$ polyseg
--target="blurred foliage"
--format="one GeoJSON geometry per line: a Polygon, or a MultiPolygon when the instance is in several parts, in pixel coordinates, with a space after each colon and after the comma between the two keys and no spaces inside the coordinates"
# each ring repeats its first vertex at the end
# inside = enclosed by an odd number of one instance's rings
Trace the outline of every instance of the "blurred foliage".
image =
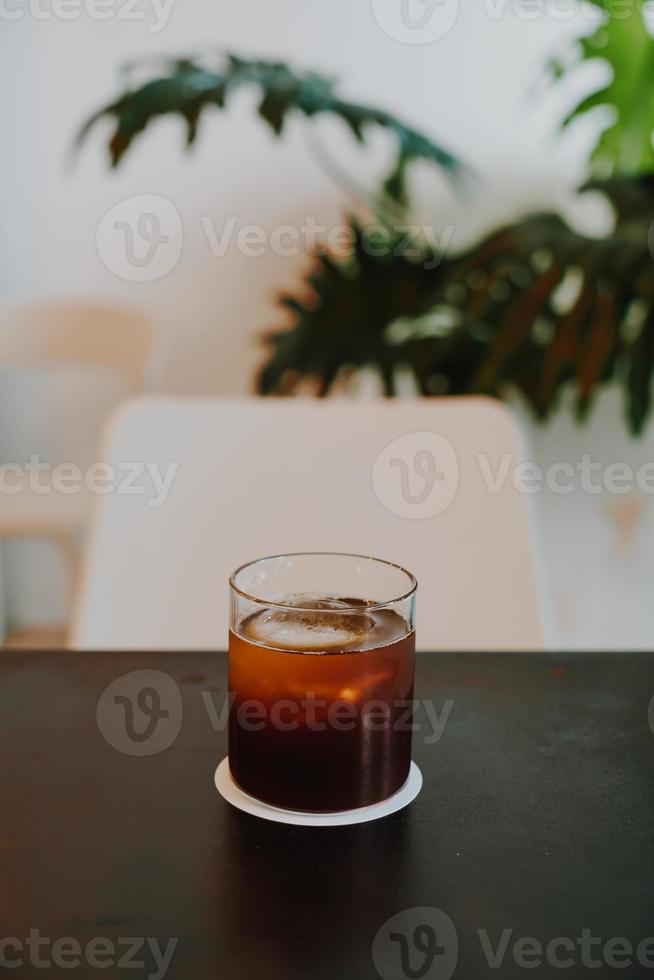
{"type": "MultiPolygon", "coordinates": [[[[352,218],[352,252],[343,259],[324,254],[315,255],[303,295],[281,297],[292,326],[266,334],[268,357],[256,384],[263,394],[291,394],[307,386],[324,396],[351,373],[370,365],[380,373],[386,395],[396,395],[398,378],[410,374],[418,391],[425,395],[483,393],[501,397],[519,390],[539,419],[546,419],[572,389],[579,419],[587,415],[602,384],[618,380],[625,392],[625,411],[631,432],[640,433],[651,410],[651,384],[654,371],[654,278],[652,268],[654,205],[652,138],[654,104],[649,96],[654,78],[653,47],[638,0],[627,18],[612,0],[592,0],[606,15],[596,32],[580,41],[574,64],[552,63],[549,68],[559,79],[590,58],[603,57],[612,69],[612,78],[573,108],[564,125],[600,106],[611,106],[614,115],[599,136],[592,160],[595,169],[612,173],[588,183],[587,188],[606,194],[616,212],[615,226],[605,238],[592,239],[570,228],[558,213],[535,214],[492,233],[464,255],[437,254],[424,245],[420,248],[387,219],[384,246],[371,248],[366,226],[352,218]]],[[[110,117],[116,122],[109,146],[113,166],[119,163],[135,137],[156,117],[172,112],[186,120],[188,144],[195,140],[200,114],[209,107],[224,108],[229,92],[246,84],[260,88],[259,113],[277,135],[292,111],[310,117],[329,112],[341,118],[359,141],[371,123],[393,133],[397,158],[383,189],[400,206],[407,203],[406,169],[411,160],[426,159],[455,179],[464,169],[450,153],[384,111],[340,100],[332,81],[314,73],[297,74],[283,64],[228,58],[222,70],[210,70],[189,58],[166,63],[163,75],[140,85],[128,84],[127,92],[94,115],[80,131],[80,142],[99,119],[110,117]]]]}
{"type": "Polygon", "coordinates": [[[560,404],[564,394],[573,393],[578,419],[585,419],[602,384],[615,380],[624,387],[627,424],[633,433],[641,433],[651,410],[654,367],[654,145],[654,42],[646,22],[654,23],[654,13],[640,0],[590,0],[599,9],[597,27],[575,43],[572,58],[550,61],[549,72],[563,82],[589,61],[602,60],[607,70],[604,79],[567,114],[563,127],[591,112],[605,111],[589,163],[597,178],[586,186],[606,194],[616,211],[615,226],[607,237],[593,240],[571,229],[558,213],[535,214],[493,233],[464,256],[426,254],[420,262],[411,261],[391,232],[388,255],[374,259],[366,251],[365,230],[353,224],[354,244],[352,259],[341,264],[321,255],[309,275],[312,297],[303,303],[285,296],[281,302],[295,313],[293,328],[268,334],[270,356],[257,381],[261,392],[292,392],[313,378],[321,395],[350,372],[367,365],[379,370],[387,396],[396,393],[397,380],[409,371],[422,395],[484,393],[501,397],[518,390],[539,419],[546,420],[560,404]]]}
{"type": "Polygon", "coordinates": [[[654,28],[654,7],[645,0],[589,0],[603,13],[594,32],[576,42],[570,59],[552,59],[548,67],[553,77],[565,81],[583,65],[590,61],[602,60],[607,70],[608,79],[603,80],[570,111],[563,121],[564,128],[589,113],[604,110],[607,117],[592,153],[591,162],[596,173],[602,176],[618,173],[622,175],[636,175],[654,170],[654,99],[651,94],[654,83],[654,39],[647,24],[654,28]]]}
{"type": "Polygon", "coordinates": [[[315,382],[317,393],[325,396],[347,373],[369,365],[380,371],[386,395],[395,395],[398,376],[409,371],[422,395],[484,393],[500,397],[518,388],[539,419],[545,419],[558,405],[564,390],[574,389],[578,418],[586,417],[600,384],[614,379],[624,383],[627,416],[632,430],[639,433],[651,406],[650,382],[654,365],[654,279],[648,239],[654,218],[654,178],[620,179],[593,183],[592,188],[605,191],[617,209],[616,230],[605,239],[589,239],[574,231],[556,213],[535,215],[494,233],[468,253],[452,259],[426,252],[411,261],[390,230],[385,255],[371,257],[365,230],[354,222],[352,255],[340,263],[325,255],[319,256],[309,278],[312,296],[303,302],[284,296],[282,302],[295,315],[294,327],[267,335],[272,354],[257,380],[260,392],[290,394],[307,380],[315,382]]]}
{"type": "Polygon", "coordinates": [[[188,58],[163,61],[160,75],[141,84],[134,84],[135,69],[143,69],[142,65],[128,66],[126,73],[127,90],[118,98],[94,113],[82,127],[76,142],[81,144],[98,121],[109,117],[116,126],[108,144],[112,167],[118,165],[136,137],[156,118],[171,113],[185,120],[188,147],[196,141],[201,114],[207,109],[224,109],[231,94],[244,87],[254,87],[260,91],[259,114],[277,136],[281,134],[288,116],[295,112],[311,118],[326,113],[342,119],[358,142],[363,142],[366,130],[371,125],[386,129],[394,137],[396,150],[394,166],[385,183],[386,192],[396,201],[405,201],[407,166],[419,158],[437,166],[453,179],[462,172],[462,165],[451,153],[400,121],[388,112],[343,100],[336,93],[334,80],[313,72],[298,74],[282,63],[243,59],[232,55],[216,59],[222,62],[221,68],[209,69],[198,60],[188,58]]]}

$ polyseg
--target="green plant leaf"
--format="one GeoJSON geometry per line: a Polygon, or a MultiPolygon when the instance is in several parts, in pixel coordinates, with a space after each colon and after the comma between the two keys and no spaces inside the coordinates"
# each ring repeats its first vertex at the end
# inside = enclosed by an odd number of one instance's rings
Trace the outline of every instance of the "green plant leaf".
{"type": "Polygon", "coordinates": [[[260,392],[290,394],[309,382],[323,395],[346,373],[371,364],[379,371],[386,393],[392,393],[398,369],[410,369],[422,394],[469,394],[482,392],[502,398],[517,388],[540,420],[549,417],[567,388],[575,393],[578,418],[586,418],[596,394],[609,380],[624,385],[627,420],[632,432],[641,432],[651,409],[651,388],[654,371],[654,263],[648,239],[654,219],[654,180],[620,178],[591,184],[610,198],[618,215],[615,230],[604,239],[589,239],[570,228],[558,214],[536,214],[498,231],[461,256],[435,256],[427,249],[421,262],[404,254],[400,239],[390,234],[388,249],[383,256],[367,254],[364,230],[356,225],[354,254],[345,262],[318,256],[308,280],[314,301],[284,300],[296,320],[290,329],[272,332],[266,339],[270,355],[257,381],[260,392]],[[632,336],[635,318],[644,321],[636,339],[632,336]]]}
{"type": "Polygon", "coordinates": [[[363,141],[369,127],[379,127],[388,131],[395,140],[396,158],[387,191],[397,201],[406,201],[406,169],[412,161],[422,159],[435,164],[453,180],[465,172],[462,163],[447,150],[383,110],[346,101],[337,96],[332,79],[312,72],[297,73],[282,63],[251,60],[228,56],[219,68],[209,69],[194,59],[186,58],[164,63],[159,76],[137,86],[128,85],[127,91],[92,115],[83,125],[75,142],[79,147],[99,120],[106,118],[113,120],[115,127],[109,143],[110,160],[113,168],[119,164],[137,136],[158,117],[171,114],[180,116],[187,126],[187,144],[191,145],[196,139],[199,121],[205,110],[225,108],[229,94],[243,87],[256,87],[260,92],[259,114],[277,137],[281,134],[288,117],[294,113],[310,118],[326,113],[334,115],[342,120],[358,141],[363,141]]]}
{"type": "Polygon", "coordinates": [[[603,108],[610,111],[592,152],[591,160],[596,172],[602,176],[614,173],[636,175],[654,169],[654,100],[650,95],[654,81],[654,39],[647,28],[644,0],[632,0],[626,9],[610,0],[594,1],[604,12],[603,21],[591,35],[580,39],[577,57],[571,65],[562,68],[561,61],[550,64],[550,72],[557,81],[564,80],[582,64],[599,59],[607,64],[611,77],[576,104],[563,121],[564,127],[590,112],[603,108]]]}

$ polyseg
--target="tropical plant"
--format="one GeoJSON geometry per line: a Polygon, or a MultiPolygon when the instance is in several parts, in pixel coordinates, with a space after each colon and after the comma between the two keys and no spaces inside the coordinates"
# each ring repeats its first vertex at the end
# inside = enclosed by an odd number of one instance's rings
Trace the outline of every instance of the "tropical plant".
{"type": "Polygon", "coordinates": [[[405,199],[407,168],[412,161],[421,159],[440,167],[452,180],[462,174],[462,164],[453,154],[386,111],[347,101],[339,97],[333,80],[314,72],[296,73],[283,63],[242,59],[232,54],[211,59],[217,63],[208,65],[200,57],[159,60],[160,72],[140,85],[135,82],[136,72],[142,65],[128,64],[123,71],[126,89],[120,96],[91,116],[81,128],[76,141],[78,147],[99,120],[109,118],[115,122],[115,128],[109,142],[110,161],[113,168],[118,165],[136,137],[156,118],[170,114],[181,116],[186,123],[186,144],[190,147],[196,140],[200,118],[206,110],[226,108],[228,97],[246,86],[260,91],[259,114],[277,136],[281,135],[287,116],[297,113],[309,118],[331,113],[345,123],[358,142],[363,142],[368,127],[377,126],[389,131],[394,139],[396,151],[393,169],[384,182],[388,194],[396,201],[405,199]]]}
{"type": "Polygon", "coordinates": [[[272,332],[266,337],[273,353],[258,377],[262,393],[292,393],[304,380],[314,380],[321,396],[352,370],[372,366],[379,370],[386,395],[395,395],[398,379],[409,370],[423,395],[481,393],[502,397],[518,389],[539,419],[546,419],[572,387],[579,419],[586,417],[601,383],[617,378],[625,385],[628,423],[634,432],[640,432],[651,406],[650,384],[654,365],[654,278],[647,234],[654,221],[654,178],[614,179],[591,185],[607,194],[617,208],[616,228],[606,239],[589,239],[570,229],[557,213],[535,215],[493,233],[467,254],[444,258],[427,251],[419,262],[397,249],[398,239],[389,238],[385,256],[370,254],[364,230],[355,224],[353,254],[347,262],[335,262],[329,255],[319,255],[309,276],[312,296],[307,302],[285,295],[281,302],[296,317],[293,327],[272,332]]]}
{"type": "Polygon", "coordinates": [[[564,118],[562,124],[564,128],[589,113],[602,114],[598,138],[592,150],[591,161],[595,173],[602,177],[610,174],[635,175],[654,170],[654,102],[648,97],[654,78],[654,42],[648,24],[654,25],[654,13],[645,0],[630,0],[617,4],[615,0],[589,0],[603,13],[594,31],[578,40],[566,57],[552,58],[547,67],[550,74],[556,81],[565,80],[585,63],[598,60],[604,64],[605,78],[598,81],[592,91],[581,99],[564,118]]]}
{"type": "MultiPolygon", "coordinates": [[[[351,218],[353,250],[346,259],[317,254],[307,279],[309,298],[285,295],[280,300],[295,322],[265,335],[270,355],[258,378],[258,390],[265,394],[290,394],[309,381],[319,395],[327,395],[336,383],[364,366],[378,369],[387,396],[395,394],[398,376],[409,372],[422,394],[488,393],[500,397],[519,390],[539,419],[544,419],[559,405],[564,392],[573,391],[578,418],[586,417],[602,384],[618,380],[625,390],[626,416],[631,431],[640,433],[650,412],[654,351],[654,286],[651,227],[654,220],[653,132],[654,112],[643,94],[654,80],[654,41],[646,30],[644,4],[635,0],[629,17],[618,16],[612,0],[595,0],[602,16],[596,32],[580,40],[573,59],[550,61],[549,70],[558,83],[588,59],[602,57],[612,71],[609,79],[574,107],[562,124],[606,106],[613,114],[602,118],[590,163],[594,178],[585,187],[604,193],[615,209],[615,226],[605,238],[589,238],[572,229],[558,213],[534,214],[494,232],[463,255],[438,255],[426,247],[417,255],[398,231],[395,211],[382,210],[386,231],[385,246],[370,249],[365,224],[351,218]]],[[[463,168],[449,152],[386,113],[340,100],[331,81],[312,74],[298,75],[283,65],[228,59],[226,70],[208,71],[195,61],[181,60],[168,64],[164,76],[128,91],[93,117],[83,129],[82,138],[99,117],[110,115],[118,121],[110,146],[114,166],[151,119],[165,112],[179,112],[187,122],[190,143],[194,140],[200,111],[209,106],[223,107],[228,90],[242,84],[257,84],[263,93],[259,112],[278,134],[288,113],[295,110],[310,117],[326,111],[341,117],[359,140],[370,123],[385,127],[396,137],[396,161],[383,189],[399,208],[408,203],[406,168],[413,159],[424,158],[457,180],[463,168]]]]}

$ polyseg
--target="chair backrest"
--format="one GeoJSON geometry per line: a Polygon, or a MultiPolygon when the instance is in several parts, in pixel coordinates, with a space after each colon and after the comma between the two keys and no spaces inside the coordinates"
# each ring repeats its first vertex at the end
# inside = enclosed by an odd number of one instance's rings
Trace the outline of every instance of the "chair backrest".
{"type": "Polygon", "coordinates": [[[38,455],[41,461],[56,464],[67,462],[86,468],[98,460],[98,444],[108,417],[128,394],[122,378],[112,369],[90,364],[53,364],[38,366],[0,364],[0,462],[24,464],[32,454],[38,455]]]}
{"type": "Polygon", "coordinates": [[[16,307],[3,316],[0,328],[0,363],[42,365],[55,362],[78,363],[90,363],[113,369],[123,380],[130,394],[140,390],[152,341],[152,325],[150,319],[140,311],[125,307],[49,300],[16,307]]]}
{"type": "Polygon", "coordinates": [[[543,644],[526,496],[519,493],[510,476],[522,456],[514,417],[499,403],[481,397],[369,402],[250,399],[230,401],[144,397],[122,406],[109,431],[106,457],[118,481],[122,463],[155,465],[160,473],[176,469],[167,496],[144,471],[128,492],[115,491],[99,498],[72,633],[75,648],[216,649],[226,646],[228,623],[227,577],[236,566],[263,555],[303,551],[342,551],[387,558],[411,569],[418,577],[417,641],[421,649],[533,649],[543,644]]]}

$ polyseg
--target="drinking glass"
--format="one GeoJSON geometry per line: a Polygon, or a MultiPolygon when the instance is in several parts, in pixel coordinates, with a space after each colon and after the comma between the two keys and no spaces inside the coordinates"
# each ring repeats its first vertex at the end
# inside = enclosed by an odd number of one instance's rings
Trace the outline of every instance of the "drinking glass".
{"type": "Polygon", "coordinates": [[[414,616],[417,582],[411,573],[391,562],[358,555],[323,553],[303,553],[263,558],[240,567],[230,578],[231,602],[229,649],[229,687],[232,700],[229,718],[229,764],[233,779],[243,791],[258,800],[286,809],[321,813],[354,809],[378,803],[395,794],[406,782],[410,769],[415,649],[414,616]]]}

